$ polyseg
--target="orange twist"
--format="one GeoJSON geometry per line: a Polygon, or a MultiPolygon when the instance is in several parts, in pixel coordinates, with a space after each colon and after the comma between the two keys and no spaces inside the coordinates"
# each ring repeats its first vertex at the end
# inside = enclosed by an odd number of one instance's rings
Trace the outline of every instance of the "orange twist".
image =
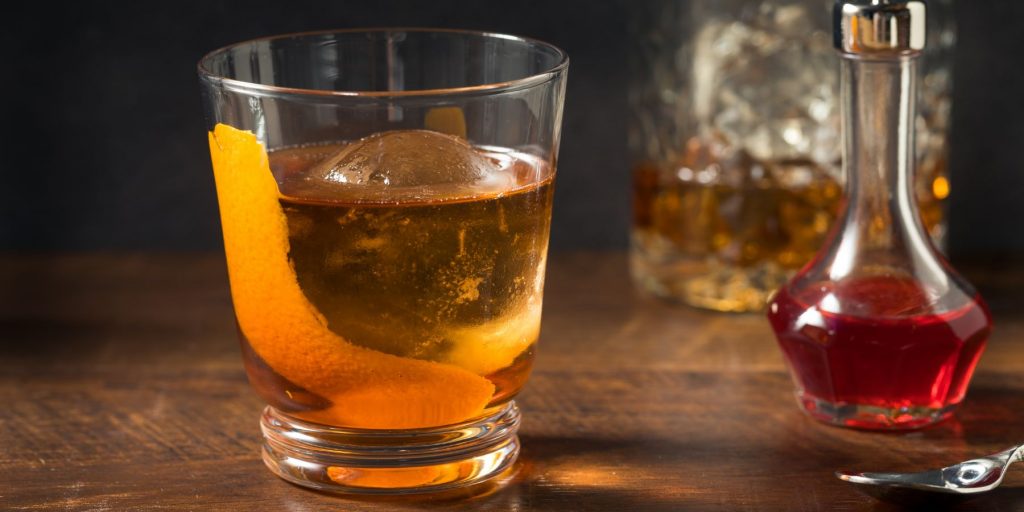
{"type": "Polygon", "coordinates": [[[390,355],[354,345],[328,329],[324,317],[301,291],[289,256],[287,221],[279,201],[279,189],[270,169],[267,153],[253,133],[218,124],[209,136],[234,308],[241,330],[257,354],[280,375],[297,385],[332,401],[331,407],[305,415],[328,424],[358,428],[403,429],[432,427],[462,422],[480,416],[494,393],[494,385],[485,378],[457,366],[390,355]]]}

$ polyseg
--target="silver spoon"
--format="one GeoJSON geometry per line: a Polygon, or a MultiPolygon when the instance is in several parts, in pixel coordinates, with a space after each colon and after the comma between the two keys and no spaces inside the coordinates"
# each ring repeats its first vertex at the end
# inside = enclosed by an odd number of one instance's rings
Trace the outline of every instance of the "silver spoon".
{"type": "Polygon", "coordinates": [[[971,460],[937,470],[914,473],[893,473],[836,471],[836,477],[853,484],[861,491],[882,501],[904,505],[919,505],[927,502],[956,500],[970,497],[992,490],[1001,484],[1006,470],[1010,464],[1024,459],[1024,444],[989,456],[971,460]]]}

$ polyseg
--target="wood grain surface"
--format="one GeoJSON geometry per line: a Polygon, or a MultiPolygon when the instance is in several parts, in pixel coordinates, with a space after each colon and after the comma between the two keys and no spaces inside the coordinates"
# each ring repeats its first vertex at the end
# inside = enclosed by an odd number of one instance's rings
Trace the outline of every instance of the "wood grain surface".
{"type": "MultiPolygon", "coordinates": [[[[670,510],[894,510],[862,496],[831,476],[836,468],[913,470],[942,466],[1024,441],[1024,275],[990,268],[970,276],[986,293],[995,315],[996,329],[964,405],[953,420],[927,430],[900,434],[867,433],[824,426],[804,417],[796,406],[779,351],[761,316],[715,314],[654,301],[634,292],[628,279],[625,256],[619,253],[554,254],[549,269],[541,345],[536,370],[519,401],[524,413],[522,458],[515,468],[494,484],[464,492],[408,499],[351,499],[315,493],[284,483],[264,468],[258,456],[260,400],[249,390],[238,353],[223,260],[219,255],[136,255],[0,256],[0,510],[354,510],[600,510],[636,512],[670,510]]],[[[1003,489],[961,506],[960,510],[1024,510],[1024,467],[1010,473],[1003,489]]]]}

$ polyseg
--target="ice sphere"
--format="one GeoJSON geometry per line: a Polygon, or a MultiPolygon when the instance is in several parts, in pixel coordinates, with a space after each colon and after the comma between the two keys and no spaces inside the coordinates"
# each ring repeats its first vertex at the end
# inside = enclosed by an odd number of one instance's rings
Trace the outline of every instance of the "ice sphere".
{"type": "Polygon", "coordinates": [[[512,175],[502,169],[499,163],[475,148],[461,138],[428,130],[401,130],[376,133],[346,145],[336,153],[326,158],[301,175],[303,195],[331,199],[359,198],[363,199],[439,198],[501,192],[512,186],[512,175]]]}

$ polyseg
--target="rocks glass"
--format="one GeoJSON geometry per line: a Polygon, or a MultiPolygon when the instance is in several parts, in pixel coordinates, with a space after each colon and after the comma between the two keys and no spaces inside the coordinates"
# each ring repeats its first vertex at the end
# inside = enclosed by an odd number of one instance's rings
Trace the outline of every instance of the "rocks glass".
{"type": "MultiPolygon", "coordinates": [[[[720,311],[751,311],[763,309],[769,294],[780,286],[818,250],[836,215],[843,192],[839,122],[838,61],[832,49],[830,3],[813,0],[662,0],[636,5],[633,11],[629,141],[634,164],[631,265],[636,284],[653,294],[720,311]]],[[[950,0],[940,0],[929,4],[928,49],[923,57],[917,118],[917,169],[914,190],[927,231],[941,247],[945,231],[944,202],[949,193],[946,141],[950,106],[952,48],[955,41],[950,0]]]]}
{"type": "Polygon", "coordinates": [[[273,472],[292,483],[332,492],[387,494],[444,490],[483,481],[507,469],[517,457],[519,414],[513,398],[528,378],[538,337],[553,188],[568,59],[561,50],[541,42],[505,35],[458,31],[379,29],[283,35],[236,44],[206,55],[199,65],[233,301],[247,374],[256,391],[268,404],[261,418],[263,460],[273,472]]]}

